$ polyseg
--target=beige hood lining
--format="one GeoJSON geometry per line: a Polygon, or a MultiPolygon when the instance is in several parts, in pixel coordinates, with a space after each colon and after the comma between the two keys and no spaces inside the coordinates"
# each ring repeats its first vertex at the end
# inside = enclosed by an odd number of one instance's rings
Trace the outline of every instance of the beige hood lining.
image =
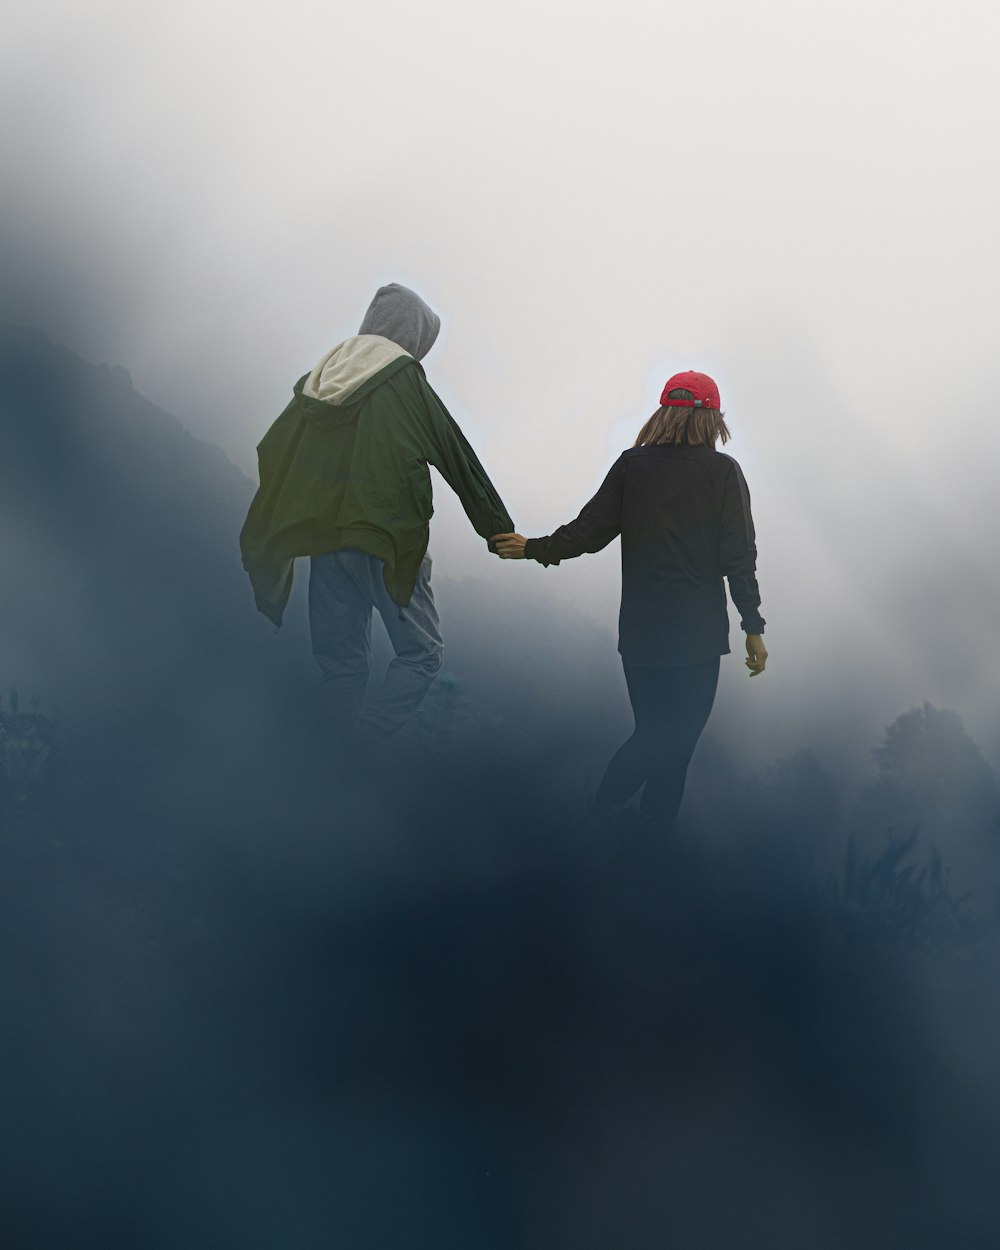
{"type": "Polygon", "coordinates": [[[302,390],[306,396],[333,405],[343,404],[368,379],[391,362],[409,354],[395,342],[377,335],[357,335],[337,345],[322,357],[308,377],[302,390]]]}

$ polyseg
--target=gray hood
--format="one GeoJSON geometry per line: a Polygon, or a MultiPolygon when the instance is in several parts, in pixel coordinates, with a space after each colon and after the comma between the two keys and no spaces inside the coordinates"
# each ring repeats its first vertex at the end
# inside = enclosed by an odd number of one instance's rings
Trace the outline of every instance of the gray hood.
{"type": "Polygon", "coordinates": [[[415,292],[397,282],[379,288],[368,309],[359,329],[359,335],[377,335],[396,343],[417,360],[421,360],[434,344],[440,329],[440,319],[415,292]]]}

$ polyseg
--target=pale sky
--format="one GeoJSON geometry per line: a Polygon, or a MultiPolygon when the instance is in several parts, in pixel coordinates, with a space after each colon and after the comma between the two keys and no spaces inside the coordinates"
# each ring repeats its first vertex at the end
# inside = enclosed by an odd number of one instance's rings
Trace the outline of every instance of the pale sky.
{"type": "MultiPolygon", "coordinates": [[[[36,324],[87,358],[124,365],[138,388],[255,477],[255,446],[304,371],[357,327],[375,287],[390,280],[413,286],[443,317],[443,334],[425,362],[428,377],[474,445],[523,534],[545,533],[575,515],[654,407],[668,374],[693,367],[715,375],[753,499],[771,666],[752,686],[734,660],[722,691],[751,733],[783,748],[797,731],[786,710],[872,696],[878,724],[926,698],[959,711],[996,762],[1000,747],[995,639],[1000,612],[998,565],[996,292],[1000,289],[997,47],[1000,19],[993,3],[775,2],[477,4],[192,3],[119,3],[37,3],[8,16],[0,62],[5,209],[0,246],[3,316],[36,324]]],[[[441,576],[526,577],[615,631],[618,547],[550,571],[493,562],[440,482],[431,546],[441,576]]]]}

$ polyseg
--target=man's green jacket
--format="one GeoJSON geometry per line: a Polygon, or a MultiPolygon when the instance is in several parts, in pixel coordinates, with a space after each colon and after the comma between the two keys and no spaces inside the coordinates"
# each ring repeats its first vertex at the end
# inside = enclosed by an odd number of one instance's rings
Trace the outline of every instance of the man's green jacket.
{"type": "Polygon", "coordinates": [[[484,538],[514,529],[513,522],[479,461],[457,425],[426,380],[421,364],[397,345],[377,335],[361,335],[340,344],[295,385],[293,398],[258,445],[260,485],[239,538],[243,563],[250,577],[257,608],[279,627],[291,590],[294,558],[350,547],[383,559],[385,585],[396,604],[408,604],[427,544],[433,507],[429,464],[434,466],[456,492],[475,530],[484,538]]]}

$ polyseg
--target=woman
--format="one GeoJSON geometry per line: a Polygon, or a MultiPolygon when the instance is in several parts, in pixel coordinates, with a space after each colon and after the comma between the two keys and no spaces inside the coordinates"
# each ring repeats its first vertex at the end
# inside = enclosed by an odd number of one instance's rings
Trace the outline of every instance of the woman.
{"type": "Polygon", "coordinates": [[[527,539],[516,533],[492,536],[499,555],[506,559],[533,559],[546,566],[602,548],[621,534],[622,578],[619,644],[636,730],[611,759],[594,801],[599,813],[620,810],[643,785],[640,813],[672,829],[682,797],[687,767],[715,700],[721,654],[730,653],[724,576],[746,635],[747,666],[753,677],[764,671],[767,658],[756,575],[756,546],[747,485],[737,462],[714,447],[729,440],[716,382],[703,373],[689,371],[672,376],[664,386],[659,407],[641,429],[635,443],[613,465],[599,491],[575,520],[546,537],[527,539]]]}

